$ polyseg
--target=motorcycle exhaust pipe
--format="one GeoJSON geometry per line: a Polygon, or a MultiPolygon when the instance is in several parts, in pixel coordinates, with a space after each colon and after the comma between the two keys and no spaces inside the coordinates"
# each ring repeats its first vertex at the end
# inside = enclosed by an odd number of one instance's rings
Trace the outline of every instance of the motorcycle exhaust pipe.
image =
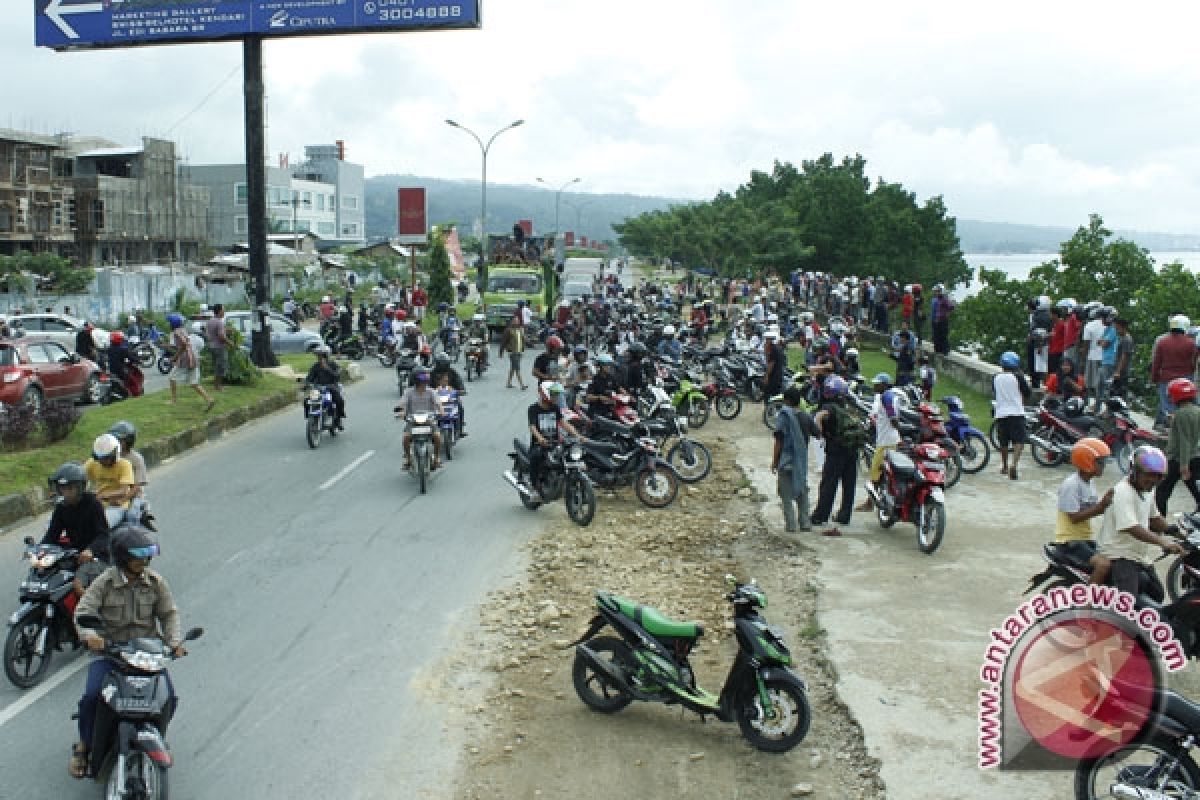
{"type": "Polygon", "coordinates": [[[1117,783],[1110,786],[1110,792],[1113,797],[1120,798],[1127,800],[1171,800],[1171,795],[1150,788],[1142,787],[1136,787],[1121,783],[1117,783]]]}
{"type": "Polygon", "coordinates": [[[527,498],[531,497],[531,492],[516,476],[512,470],[507,470],[502,473],[502,477],[515,489],[523,496],[527,498]]]}
{"type": "Polygon", "coordinates": [[[617,671],[612,662],[600,657],[587,646],[586,642],[576,645],[576,653],[587,662],[594,671],[604,676],[611,684],[628,693],[638,696],[642,694],[629,685],[624,676],[617,671]]]}

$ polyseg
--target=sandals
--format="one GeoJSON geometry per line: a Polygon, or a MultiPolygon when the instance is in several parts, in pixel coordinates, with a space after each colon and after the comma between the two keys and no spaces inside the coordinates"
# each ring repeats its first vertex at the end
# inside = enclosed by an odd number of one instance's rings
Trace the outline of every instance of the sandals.
{"type": "Polygon", "coordinates": [[[81,742],[76,742],[72,747],[68,768],[69,774],[76,779],[82,779],[87,777],[88,765],[88,751],[81,742]]]}

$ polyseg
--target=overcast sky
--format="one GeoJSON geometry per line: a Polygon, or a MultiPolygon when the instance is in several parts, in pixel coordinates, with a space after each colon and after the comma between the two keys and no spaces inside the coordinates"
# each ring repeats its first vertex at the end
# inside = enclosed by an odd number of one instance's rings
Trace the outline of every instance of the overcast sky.
{"type": "MultiPolygon", "coordinates": [[[[481,155],[473,139],[443,123],[450,116],[484,137],[520,117],[526,124],[497,138],[488,160],[489,181],[531,185],[537,176],[557,185],[580,176],[579,191],[625,192],[706,199],[780,160],[796,163],[828,153],[865,156],[870,176],[901,183],[922,198],[941,193],[955,217],[1075,227],[1097,211],[1111,228],[1200,233],[1200,3],[1176,2],[836,2],[793,0],[484,0],[481,30],[270,40],[264,45],[269,117],[268,152],[300,158],[305,144],[346,140],[349,159],[364,164],[368,175],[402,173],[477,180],[481,155]]],[[[242,161],[241,48],[236,42],[60,54],[33,46],[33,0],[5,0],[0,16],[0,63],[6,76],[0,126],[43,132],[74,131],[136,144],[143,134],[175,139],[191,164],[242,161]]]]}

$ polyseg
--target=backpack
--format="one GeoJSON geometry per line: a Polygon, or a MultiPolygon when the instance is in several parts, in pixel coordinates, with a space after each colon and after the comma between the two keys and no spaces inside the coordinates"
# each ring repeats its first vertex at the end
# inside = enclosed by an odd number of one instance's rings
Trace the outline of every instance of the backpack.
{"type": "Polygon", "coordinates": [[[834,415],[835,425],[835,438],[845,448],[856,451],[864,447],[869,442],[869,433],[861,421],[840,404],[828,406],[834,415]]]}

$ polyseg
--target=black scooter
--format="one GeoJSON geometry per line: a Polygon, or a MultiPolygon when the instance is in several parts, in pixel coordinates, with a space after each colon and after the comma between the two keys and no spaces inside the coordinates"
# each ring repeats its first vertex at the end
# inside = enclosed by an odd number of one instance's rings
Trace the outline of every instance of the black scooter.
{"type": "Polygon", "coordinates": [[[630,426],[596,414],[591,420],[590,430],[595,438],[582,441],[585,464],[592,482],[607,489],[612,489],[633,484],[637,496],[644,505],[653,508],[663,508],[670,505],[677,497],[680,480],[675,468],[661,457],[657,442],[641,423],[630,426]]]}
{"type": "Polygon", "coordinates": [[[17,687],[27,689],[37,685],[47,673],[53,651],[66,647],[77,650],[79,643],[66,602],[73,590],[73,582],[79,563],[79,551],[54,545],[37,544],[32,537],[26,537],[24,557],[31,562],[28,574],[19,587],[20,608],[9,617],[9,629],[4,646],[4,668],[7,678],[17,687]]]}
{"type": "MultiPolygon", "coordinates": [[[[105,642],[103,653],[113,665],[113,670],[105,677],[97,710],[89,756],[88,775],[100,781],[107,774],[106,797],[145,800],[165,800],[168,796],[168,768],[173,765],[173,756],[165,741],[166,730],[177,705],[170,696],[166,667],[175,657],[166,644],[157,638],[137,638],[127,643],[105,642]]],[[[103,632],[103,622],[99,617],[83,616],[77,620],[81,626],[103,632]]],[[[204,633],[202,628],[193,628],[186,633],[184,641],[194,641],[204,633]]]]}
{"type": "Polygon", "coordinates": [[[568,514],[574,523],[582,527],[589,525],[596,511],[596,500],[593,487],[587,476],[582,447],[578,442],[557,443],[546,453],[541,480],[535,484],[531,478],[530,455],[528,448],[519,439],[513,439],[513,451],[508,454],[513,460],[513,469],[505,472],[503,477],[518,493],[524,506],[531,510],[535,510],[545,503],[563,499],[568,514]]]}

